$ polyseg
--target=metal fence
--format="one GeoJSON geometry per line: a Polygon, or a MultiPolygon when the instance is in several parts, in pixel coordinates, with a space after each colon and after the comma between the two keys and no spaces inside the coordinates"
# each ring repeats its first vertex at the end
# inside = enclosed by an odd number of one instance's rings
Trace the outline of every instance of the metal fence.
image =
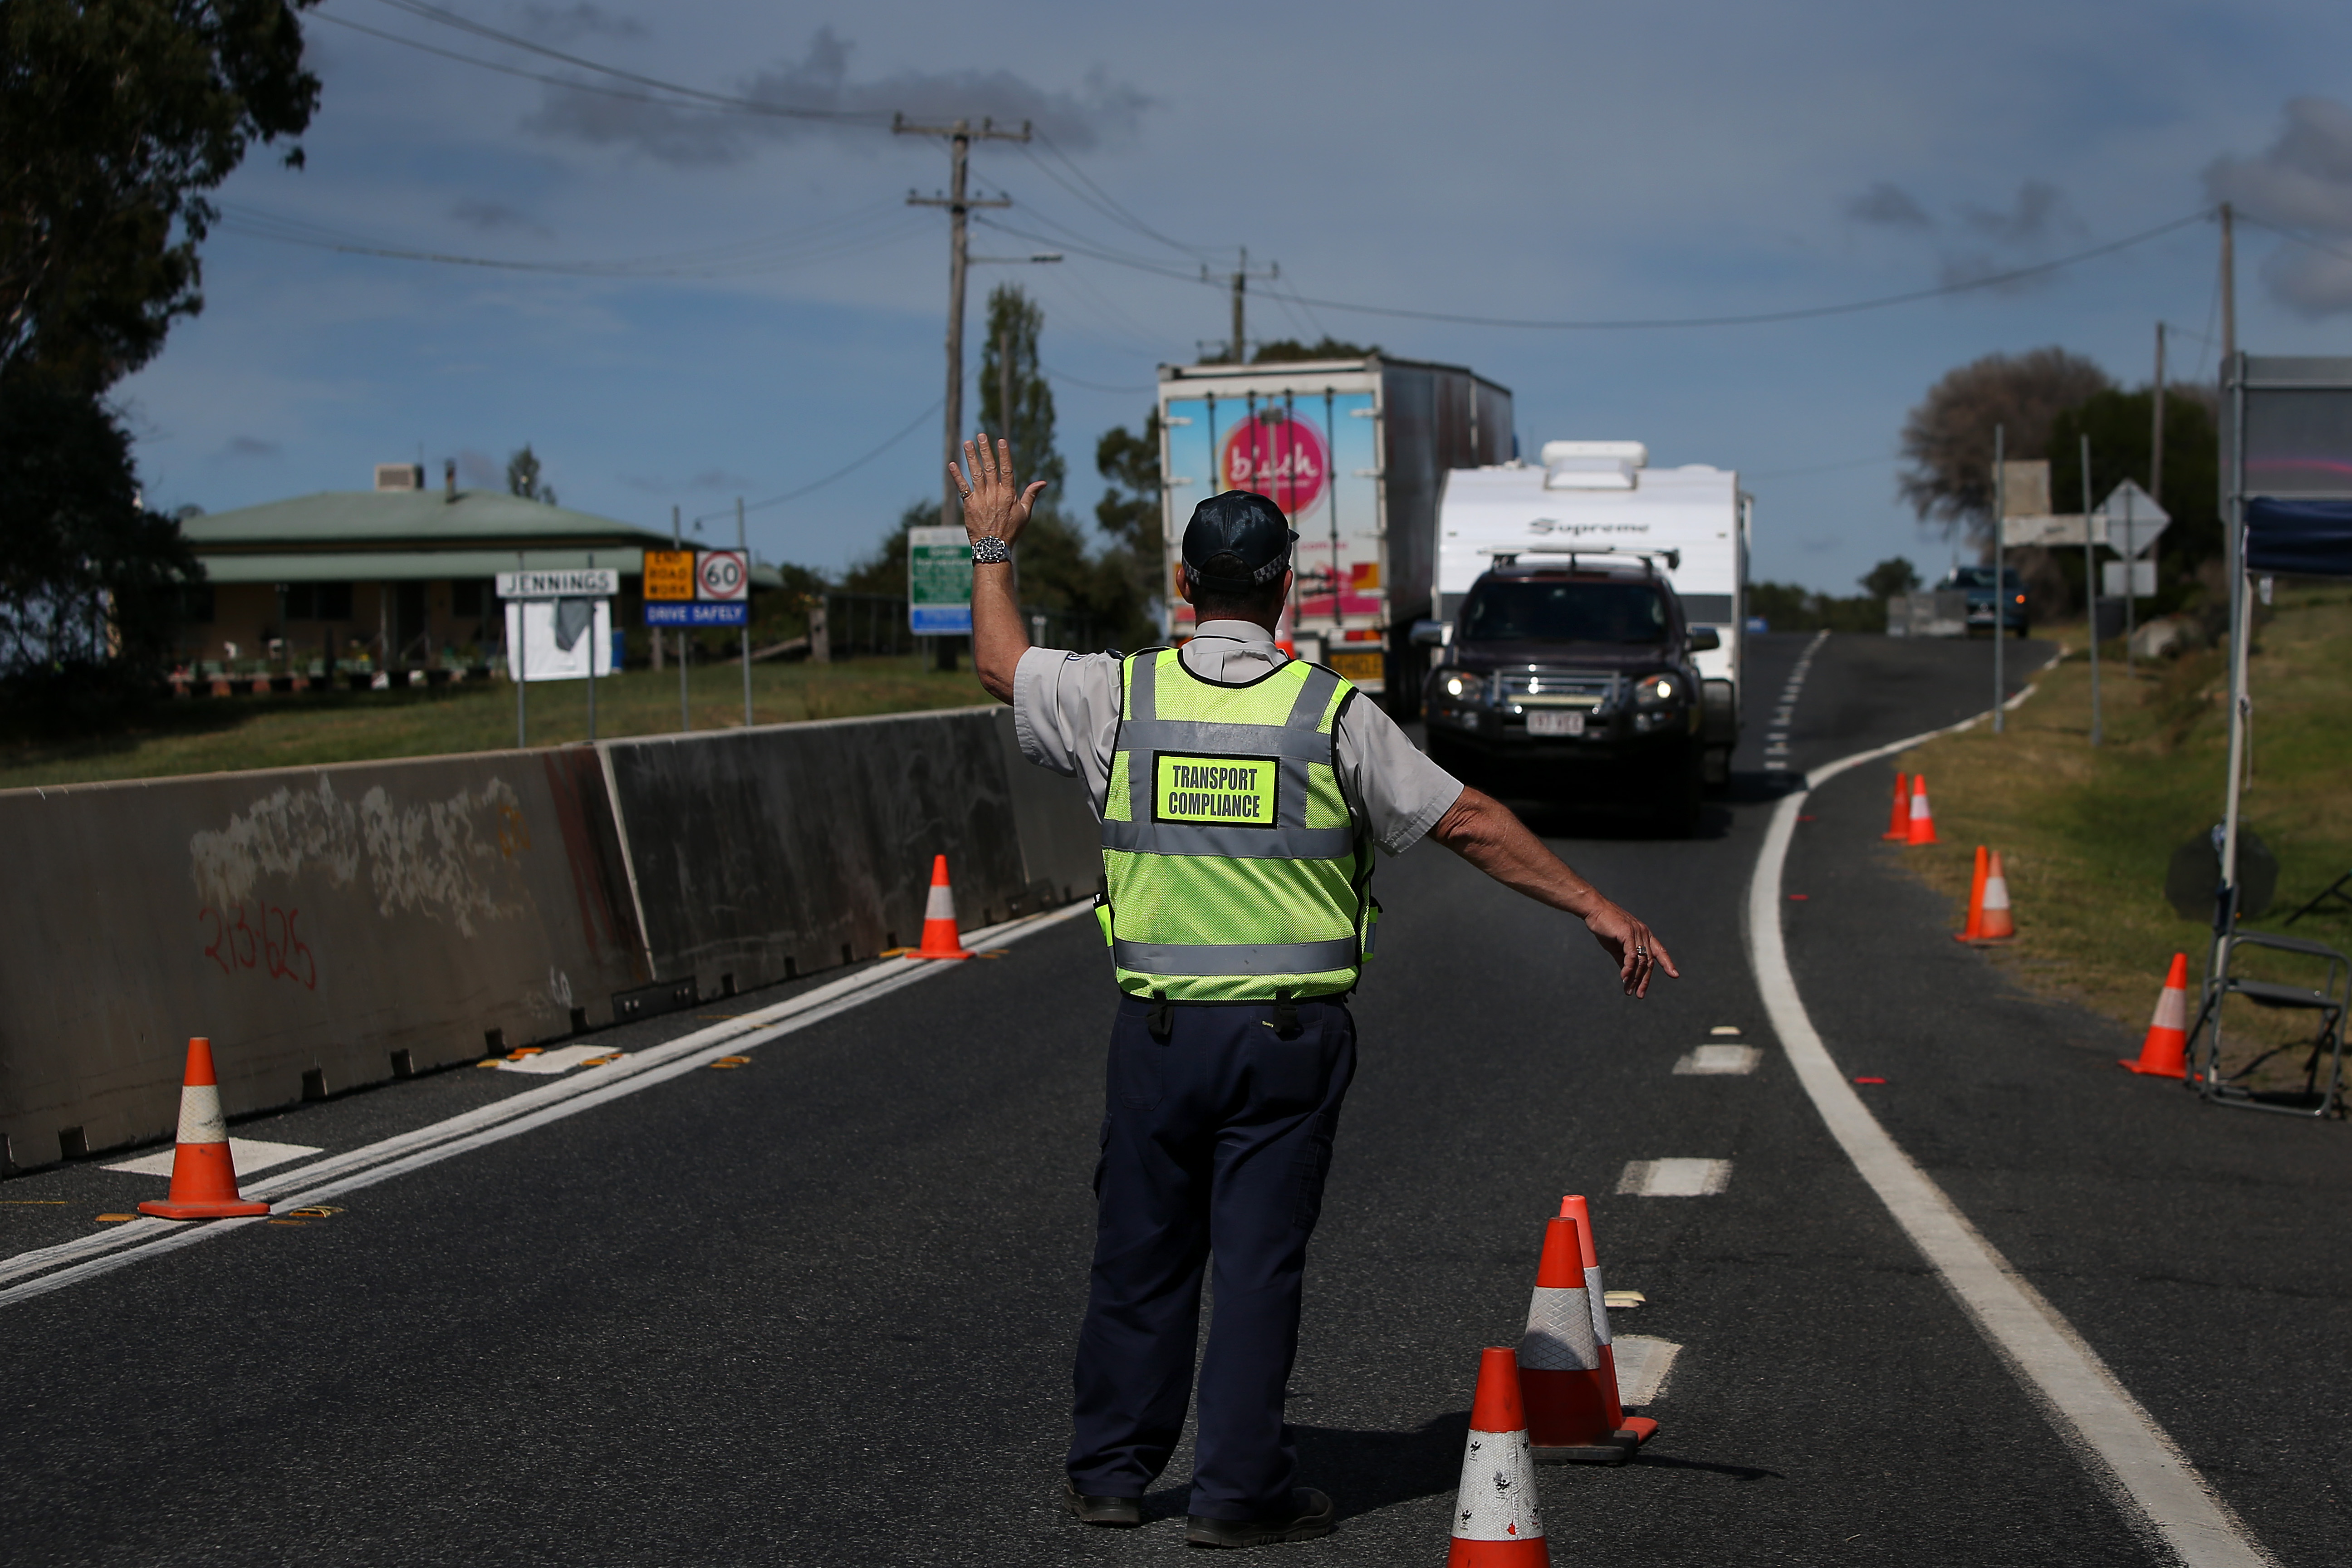
{"type": "MultiPolygon", "coordinates": [[[[908,599],[901,596],[827,591],[824,599],[824,626],[827,656],[833,659],[907,655],[919,651],[921,641],[908,630],[908,599]]],[[[1102,651],[1100,637],[1092,617],[1034,606],[1022,606],[1022,614],[1033,645],[1084,652],[1102,651]]]]}

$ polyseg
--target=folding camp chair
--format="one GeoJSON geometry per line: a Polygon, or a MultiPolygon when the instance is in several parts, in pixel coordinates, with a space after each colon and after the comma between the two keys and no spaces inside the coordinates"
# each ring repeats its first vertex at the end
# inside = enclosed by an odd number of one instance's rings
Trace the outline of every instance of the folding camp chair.
{"type": "Polygon", "coordinates": [[[2341,952],[2315,942],[2281,935],[2231,930],[2220,939],[2215,968],[2206,980],[2204,999],[2189,1041],[2193,1072],[2191,1079],[2203,1098],[2215,1104],[2312,1117],[2343,1113],[2344,1018],[2352,998],[2352,960],[2341,952]],[[2250,1084],[2252,1072],[2271,1058],[2299,1048],[2296,1043],[2273,1047],[2226,1075],[2222,1072],[2222,1003],[2233,994],[2264,1009],[2308,1011],[2315,1016],[2316,1026],[2305,1067],[2302,1090],[2258,1090],[2250,1084]],[[2245,976],[2231,972],[2239,949],[2252,948],[2294,954],[2324,966],[2324,978],[2316,987],[2245,976]],[[2323,1088],[2317,1071],[2323,1056],[2330,1068],[2323,1088]],[[2201,1030],[2204,1044],[2200,1054],[2195,1044],[2201,1030]]]}

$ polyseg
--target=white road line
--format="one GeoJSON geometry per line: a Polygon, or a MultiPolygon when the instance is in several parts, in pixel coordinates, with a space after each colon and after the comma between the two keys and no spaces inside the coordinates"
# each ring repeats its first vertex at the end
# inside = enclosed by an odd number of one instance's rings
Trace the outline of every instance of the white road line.
{"type": "Polygon", "coordinates": [[[1710,1044],[1697,1047],[1677,1060],[1672,1070],[1674,1074],[1689,1076],[1748,1075],[1756,1070],[1762,1055],[1760,1047],[1736,1044],[1710,1044]]]}
{"type": "Polygon", "coordinates": [[[2115,1500],[2129,1525],[2187,1568],[2252,1568],[2275,1563],[2060,1313],[1985,1239],[1873,1117],[1828,1051],[1810,1019],[1789,967],[1781,926],[1783,868],[1800,811],[1809,793],[1843,771],[1975,724],[1974,720],[1861,752],[1812,771],[1802,788],[1780,799],[1774,811],[1750,888],[1746,925],[1751,962],[1769,1016],[1802,1086],[1840,1146],[2069,1447],[2115,1500]]]}
{"type": "Polygon", "coordinates": [[[1696,1158],[1671,1158],[1627,1163],[1616,1188],[1617,1194],[1650,1197],[1687,1197],[1717,1194],[1725,1190],[1730,1177],[1733,1163],[1727,1160],[1696,1158]]]}
{"type": "Polygon", "coordinates": [[[1634,1409],[1654,1404],[1663,1396],[1667,1378],[1683,1346],[1654,1337],[1639,1335],[1616,1335],[1612,1342],[1622,1405],[1634,1409]]]}
{"type": "MultiPolygon", "coordinates": [[[[274,1213],[321,1201],[521,1133],[693,1070],[725,1054],[744,1052],[961,965],[905,960],[881,963],[794,997],[656,1047],[633,1052],[608,1067],[506,1098],[490,1105],[257,1182],[243,1184],[246,1197],[271,1201],[274,1213]]],[[[0,1281],[40,1276],[0,1289],[0,1306],[47,1293],[145,1258],[243,1227],[248,1219],[184,1223],[144,1217],[86,1237],[0,1259],[0,1281]]],[[[1091,901],[1080,900],[1058,910],[964,934],[969,947],[1004,946],[1092,910],[1091,901]]]]}

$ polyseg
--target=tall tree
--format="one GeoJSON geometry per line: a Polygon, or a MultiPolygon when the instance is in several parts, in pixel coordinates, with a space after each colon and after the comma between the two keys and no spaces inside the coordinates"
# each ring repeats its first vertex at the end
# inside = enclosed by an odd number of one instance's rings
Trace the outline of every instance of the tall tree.
{"type": "Polygon", "coordinates": [[[1935,521],[1979,543],[1990,539],[1995,426],[2004,427],[2004,453],[2013,461],[2048,457],[2052,423],[2059,414],[2113,384],[2106,373],[2092,361],[2052,345],[2019,355],[1990,354],[1948,373],[1910,412],[1901,432],[1901,449],[1911,466],[1897,476],[1897,491],[1923,521],[1935,521]]]}
{"type": "Polygon", "coordinates": [[[1161,598],[1172,587],[1160,580],[1164,560],[1163,498],[1160,416],[1156,407],[1148,413],[1139,437],[1123,426],[1112,427],[1098,439],[1096,454],[1097,472],[1109,484],[1095,508],[1097,526],[1125,557],[1131,576],[1146,605],[1161,598]]]}
{"type": "MultiPolygon", "coordinates": [[[[217,213],[205,195],[238,166],[252,142],[298,136],[310,123],[320,85],[301,66],[302,39],[296,14],[317,0],[5,0],[0,13],[0,378],[36,371],[71,389],[94,395],[154,355],[174,319],[201,310],[199,247],[217,213]]],[[[299,144],[286,161],[300,164],[299,144]]]]}
{"type": "Polygon", "coordinates": [[[1262,342],[1251,363],[1267,364],[1317,361],[1361,359],[1381,353],[1378,345],[1366,346],[1333,338],[1327,333],[1314,344],[1307,344],[1297,339],[1277,339],[1262,342]]]}
{"type": "Polygon", "coordinates": [[[145,510],[133,480],[127,437],[118,417],[96,398],[30,377],[0,380],[0,679],[16,702],[64,710],[95,697],[132,694],[157,684],[171,650],[182,591],[203,574],[174,520],[145,510]]]}
{"type": "MultiPolygon", "coordinates": [[[[2172,520],[2158,544],[2160,577],[2175,582],[2223,553],[2224,539],[2219,515],[2219,441],[2210,393],[2175,387],[2167,390],[2162,505],[2172,520]]],[[[2057,415],[2051,423],[2049,450],[2053,506],[2061,513],[2079,509],[2081,437],[2089,436],[2092,459],[2092,495],[2095,507],[2126,477],[2146,489],[2150,485],[2153,388],[2135,392],[2104,391],[2057,415]]]]}
{"type": "Polygon", "coordinates": [[[510,494],[552,506],[557,504],[556,492],[541,481],[542,465],[529,443],[510,455],[507,468],[507,478],[510,494]]]}
{"type": "Polygon", "coordinates": [[[1048,484],[1040,504],[1057,512],[1067,471],[1055,442],[1055,409],[1051,387],[1038,366],[1038,345],[1044,324],[1044,310],[1017,285],[1001,284],[990,291],[986,331],[980,371],[980,427],[992,437],[1003,437],[1011,440],[1016,471],[1024,480],[1045,479],[1048,484]],[[1009,413],[1004,402],[1008,384],[1011,395],[1009,413]]]}

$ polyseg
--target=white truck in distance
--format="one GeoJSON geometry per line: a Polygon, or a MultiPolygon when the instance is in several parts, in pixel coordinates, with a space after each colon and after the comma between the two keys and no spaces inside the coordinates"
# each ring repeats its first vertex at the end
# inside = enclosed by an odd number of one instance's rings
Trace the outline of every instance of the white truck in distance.
{"type": "Polygon", "coordinates": [[[1495,564],[1646,563],[1674,588],[1691,633],[1713,632],[1691,656],[1703,680],[1704,776],[1710,786],[1725,784],[1736,740],[1746,620],[1745,589],[1753,500],[1740,491],[1736,472],[1704,465],[1653,469],[1644,444],[1629,441],[1552,441],[1542,447],[1539,463],[1512,462],[1449,471],[1437,509],[1435,583],[1430,608],[1436,621],[1419,639],[1452,647],[1464,597],[1495,564]]]}

